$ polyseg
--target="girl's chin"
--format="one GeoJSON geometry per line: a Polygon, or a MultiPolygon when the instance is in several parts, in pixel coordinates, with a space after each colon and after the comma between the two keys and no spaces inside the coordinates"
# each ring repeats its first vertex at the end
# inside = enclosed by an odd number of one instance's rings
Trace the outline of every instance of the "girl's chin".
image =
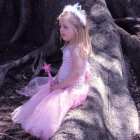
{"type": "Polygon", "coordinates": [[[65,41],[69,41],[63,37],[61,38],[65,41]]]}
{"type": "Polygon", "coordinates": [[[62,36],[61,36],[63,40],[69,42],[70,40],[62,36]]]}

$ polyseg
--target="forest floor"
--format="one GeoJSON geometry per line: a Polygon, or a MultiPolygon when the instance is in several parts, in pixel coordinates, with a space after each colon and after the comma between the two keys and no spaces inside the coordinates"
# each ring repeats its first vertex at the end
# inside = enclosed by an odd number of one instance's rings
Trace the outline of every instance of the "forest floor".
{"type": "MultiPolygon", "coordinates": [[[[32,73],[29,72],[31,71],[29,68],[30,62],[28,62],[28,63],[24,65],[19,69],[15,68],[16,69],[11,69],[8,73],[5,80],[5,84],[3,86],[0,91],[0,140],[39,140],[35,138],[26,133],[25,132],[21,127],[19,124],[14,124],[11,119],[11,115],[10,113],[14,111],[14,109],[21,105],[24,101],[28,99],[28,98],[22,95],[17,94],[16,91],[24,87],[28,83],[32,73]]],[[[9,49],[2,51],[3,49],[0,45],[0,51],[2,56],[0,65],[3,64],[8,61],[13,59],[14,58],[15,60],[22,56],[20,55],[22,54],[23,56],[23,49],[25,54],[26,54],[30,51],[29,48],[26,49],[27,46],[24,46],[25,48],[22,47],[17,50],[17,46],[12,46],[11,49],[9,49]],[[11,52],[11,51],[14,52],[14,54],[12,53],[11,52]],[[17,53],[15,54],[15,52],[19,52],[17,53]]],[[[140,117],[140,86],[137,85],[137,83],[136,78],[132,70],[132,72],[134,81],[132,85],[129,88],[131,95],[135,103],[140,117]]],[[[137,140],[140,140],[140,134],[139,134],[133,139],[137,140]]]]}

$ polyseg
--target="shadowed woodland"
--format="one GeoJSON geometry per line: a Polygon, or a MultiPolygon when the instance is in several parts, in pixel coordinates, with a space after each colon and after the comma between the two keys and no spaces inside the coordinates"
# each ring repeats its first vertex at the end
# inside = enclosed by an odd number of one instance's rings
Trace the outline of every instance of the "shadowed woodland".
{"type": "Polygon", "coordinates": [[[63,123],[58,131],[50,140],[62,139],[67,140],[126,140],[139,139],[139,122],[138,113],[140,109],[140,26],[140,0],[134,0],[62,0],[58,1],[54,0],[0,0],[0,65],[0,139],[9,140],[9,139],[14,140],[24,139],[28,140],[37,139],[24,132],[20,125],[14,124],[12,123],[10,113],[17,107],[27,100],[27,97],[17,94],[16,91],[24,87],[33,78],[37,76],[46,76],[41,69],[45,61],[51,64],[51,71],[52,75],[56,74],[62,62],[62,53],[60,48],[64,43],[59,34],[59,26],[57,18],[65,5],[79,2],[86,11],[89,24],[89,32],[92,44],[92,54],[89,60],[91,67],[91,74],[90,83],[91,91],[84,104],[75,109],[71,110],[65,117],[63,123]]]}

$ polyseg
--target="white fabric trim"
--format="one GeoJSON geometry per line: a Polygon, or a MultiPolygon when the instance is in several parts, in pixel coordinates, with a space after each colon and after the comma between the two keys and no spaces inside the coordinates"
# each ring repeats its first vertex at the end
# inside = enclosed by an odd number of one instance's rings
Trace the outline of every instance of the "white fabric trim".
{"type": "Polygon", "coordinates": [[[74,4],[76,5],[71,6],[73,5],[69,5],[65,6],[65,9],[64,7],[63,12],[71,12],[77,16],[78,17],[79,17],[81,23],[85,26],[86,24],[86,16],[81,13],[81,11],[85,11],[77,8],[81,8],[82,7],[77,5],[79,4],[74,4]]]}

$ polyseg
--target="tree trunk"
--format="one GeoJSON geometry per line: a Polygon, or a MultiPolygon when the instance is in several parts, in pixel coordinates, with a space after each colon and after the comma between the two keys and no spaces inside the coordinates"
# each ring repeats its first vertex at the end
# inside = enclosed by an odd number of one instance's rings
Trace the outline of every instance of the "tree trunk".
{"type": "Polygon", "coordinates": [[[87,1],[83,2],[84,5],[88,12],[88,16],[90,27],[89,31],[93,46],[93,52],[89,62],[91,66],[91,79],[90,83],[91,87],[91,91],[85,103],[79,107],[75,109],[70,111],[66,117],[61,127],[54,137],[52,137],[51,140],[62,139],[71,139],[82,140],[86,139],[91,140],[100,140],[98,139],[107,140],[112,140],[116,139],[121,140],[131,140],[134,134],[138,133],[139,126],[138,115],[133,101],[131,98],[127,85],[128,80],[127,75],[127,70],[125,65],[125,61],[122,53],[121,44],[119,35],[117,31],[117,27],[114,22],[107,8],[106,4],[104,0],[100,0],[96,1],[87,1]]]}
{"type": "Polygon", "coordinates": [[[117,29],[120,35],[121,39],[121,45],[123,49],[127,55],[127,57],[128,57],[132,67],[134,70],[137,77],[137,82],[140,86],[140,40],[138,38],[134,37],[133,37],[128,33],[126,31],[119,27],[117,27],[117,29]]]}
{"type": "MultiPolygon", "coordinates": [[[[132,140],[132,138],[138,131],[139,127],[138,114],[136,108],[128,90],[128,86],[131,81],[131,75],[130,70],[124,57],[122,48],[123,42],[126,44],[122,34],[122,30],[115,24],[113,19],[107,7],[105,0],[81,0],[80,3],[87,12],[89,24],[89,33],[91,38],[92,46],[92,54],[89,61],[91,66],[91,76],[90,82],[91,90],[89,94],[85,103],[75,109],[69,111],[64,120],[60,128],[56,134],[50,140],[62,139],[60,140],[67,139],[82,140],[86,139],[91,140],[132,140]]],[[[40,71],[42,65],[45,59],[49,57],[50,61],[54,59],[54,54],[57,54],[58,58],[60,58],[60,53],[59,49],[61,42],[59,38],[58,27],[56,23],[55,25],[56,18],[66,4],[73,4],[76,2],[73,0],[62,0],[58,3],[54,0],[50,1],[50,0],[45,1],[43,0],[35,1],[30,1],[20,0],[19,2],[13,1],[6,1],[7,3],[11,2],[13,7],[22,6],[14,13],[21,16],[20,20],[15,19],[16,25],[17,26],[11,25],[15,28],[15,32],[10,30],[12,33],[8,35],[7,40],[12,43],[23,42],[27,43],[29,41],[33,44],[42,44],[37,49],[39,51],[34,50],[28,55],[31,57],[24,57],[21,59],[8,63],[10,65],[4,65],[0,66],[0,78],[4,79],[3,75],[4,73],[4,77],[12,64],[13,68],[14,67],[23,63],[32,58],[34,59],[33,66],[37,64],[36,68],[34,70],[34,76],[38,75],[40,71]],[[25,29],[30,27],[29,32],[25,29]],[[19,11],[21,12],[19,15],[19,11]],[[5,67],[7,66],[7,70],[5,67]]],[[[4,1],[1,1],[0,3],[4,4],[4,1]]],[[[0,6],[0,12],[3,10],[0,6]]],[[[111,3],[109,0],[106,3],[111,3]]],[[[134,42],[132,42],[131,49],[134,42]]],[[[116,3],[121,1],[117,0],[116,3]]],[[[139,52],[137,56],[140,54],[139,52]]]]}

